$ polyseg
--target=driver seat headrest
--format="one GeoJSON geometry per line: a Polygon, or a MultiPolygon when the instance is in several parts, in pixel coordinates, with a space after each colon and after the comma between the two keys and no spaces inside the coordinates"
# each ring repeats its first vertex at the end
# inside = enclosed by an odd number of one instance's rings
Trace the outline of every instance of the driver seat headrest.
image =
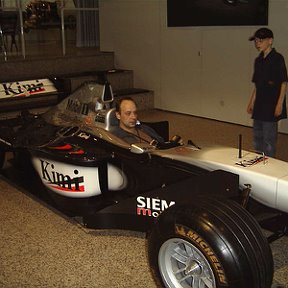
{"type": "Polygon", "coordinates": [[[115,108],[111,108],[107,113],[106,118],[106,130],[110,131],[113,130],[113,127],[118,127],[119,125],[119,121],[116,116],[116,112],[115,108]]]}

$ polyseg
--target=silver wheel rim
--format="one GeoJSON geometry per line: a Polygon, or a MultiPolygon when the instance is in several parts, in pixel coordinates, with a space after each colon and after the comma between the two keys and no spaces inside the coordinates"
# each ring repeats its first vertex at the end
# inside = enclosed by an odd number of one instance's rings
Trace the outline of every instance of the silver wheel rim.
{"type": "Polygon", "coordinates": [[[202,252],[196,247],[191,244],[191,243],[180,238],[172,238],[163,243],[159,251],[158,260],[159,268],[162,279],[166,287],[172,288],[185,288],[189,287],[198,288],[216,288],[215,277],[210,264],[202,252]]]}

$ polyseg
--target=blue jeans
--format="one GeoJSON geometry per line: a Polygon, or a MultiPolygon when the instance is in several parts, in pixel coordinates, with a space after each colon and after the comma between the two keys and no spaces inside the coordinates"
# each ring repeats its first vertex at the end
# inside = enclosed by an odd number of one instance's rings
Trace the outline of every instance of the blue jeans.
{"type": "Polygon", "coordinates": [[[254,133],[253,137],[255,150],[258,152],[264,152],[266,156],[275,157],[276,153],[276,148],[278,129],[278,122],[269,122],[257,120],[253,120],[253,131],[254,133]]]}

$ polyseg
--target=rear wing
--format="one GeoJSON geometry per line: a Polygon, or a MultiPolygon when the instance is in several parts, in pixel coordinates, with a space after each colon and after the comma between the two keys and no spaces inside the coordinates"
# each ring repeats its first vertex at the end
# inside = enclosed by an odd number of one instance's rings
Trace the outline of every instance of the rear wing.
{"type": "Polygon", "coordinates": [[[58,103],[63,93],[59,87],[57,87],[57,83],[56,79],[50,79],[46,78],[44,79],[38,79],[12,82],[0,83],[0,113],[6,112],[26,110],[54,105],[58,103]]]}

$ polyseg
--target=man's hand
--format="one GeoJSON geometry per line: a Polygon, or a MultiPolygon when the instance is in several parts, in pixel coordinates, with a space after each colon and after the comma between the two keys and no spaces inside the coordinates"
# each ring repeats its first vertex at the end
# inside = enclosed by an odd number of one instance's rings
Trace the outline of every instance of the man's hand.
{"type": "Polygon", "coordinates": [[[252,114],[253,113],[254,105],[256,97],[256,89],[254,86],[254,88],[251,95],[247,108],[247,112],[248,114],[252,114]]]}
{"type": "Polygon", "coordinates": [[[247,112],[248,114],[252,114],[253,112],[253,106],[250,102],[247,107],[247,112]]]}
{"type": "Polygon", "coordinates": [[[276,117],[280,116],[282,112],[282,103],[278,103],[280,104],[277,104],[275,108],[274,115],[276,117]]]}
{"type": "Polygon", "coordinates": [[[281,115],[283,107],[283,100],[284,102],[286,92],[287,84],[286,82],[283,82],[281,85],[280,93],[277,104],[276,105],[274,113],[274,116],[277,117],[281,115]]]}

